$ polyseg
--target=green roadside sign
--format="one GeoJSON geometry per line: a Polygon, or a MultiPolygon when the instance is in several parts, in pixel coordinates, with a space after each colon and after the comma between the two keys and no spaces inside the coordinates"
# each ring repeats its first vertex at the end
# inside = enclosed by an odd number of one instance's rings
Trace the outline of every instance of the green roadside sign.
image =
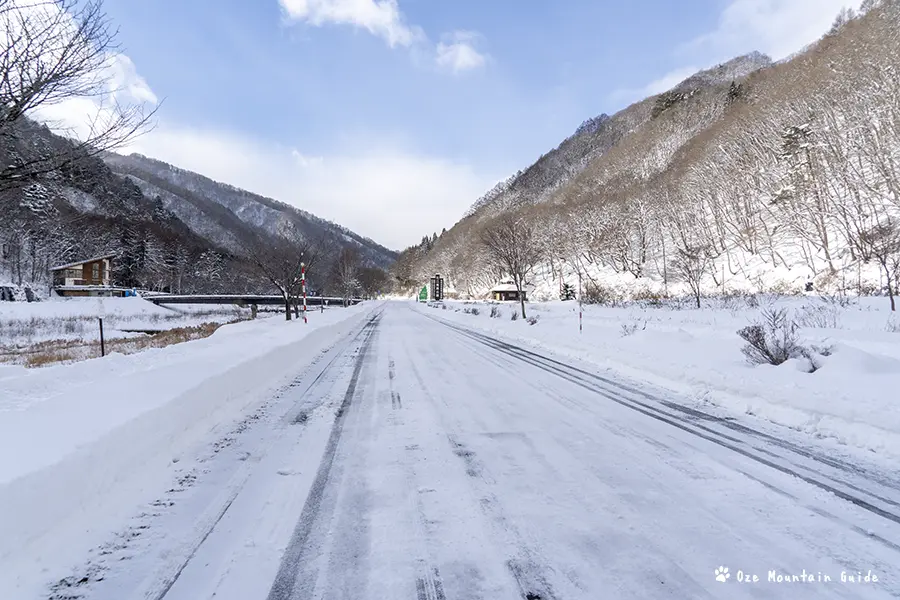
{"type": "Polygon", "coordinates": [[[424,287],[420,290],[419,297],[419,301],[423,302],[427,302],[428,298],[428,290],[427,286],[422,286],[424,287]]]}

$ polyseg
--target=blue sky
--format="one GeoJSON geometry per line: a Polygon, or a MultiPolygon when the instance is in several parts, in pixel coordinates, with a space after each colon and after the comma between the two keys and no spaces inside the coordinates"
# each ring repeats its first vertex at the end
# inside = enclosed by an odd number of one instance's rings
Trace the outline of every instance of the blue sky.
{"type": "Polygon", "coordinates": [[[639,0],[609,2],[598,0],[233,0],[106,0],[106,9],[118,28],[133,87],[163,101],[157,129],[129,148],[221,180],[289,202],[397,248],[412,244],[425,233],[451,226],[482,192],[556,145],[585,119],[603,112],[611,113],[642,97],[665,90],[697,70],[755,49],[781,58],[820,36],[843,5],[858,6],[858,0],[639,0]]]}

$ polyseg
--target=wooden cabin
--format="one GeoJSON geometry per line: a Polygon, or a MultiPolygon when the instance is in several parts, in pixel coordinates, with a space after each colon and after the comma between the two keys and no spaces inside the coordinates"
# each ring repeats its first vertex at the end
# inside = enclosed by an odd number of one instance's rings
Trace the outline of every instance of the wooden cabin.
{"type": "MultiPolygon", "coordinates": [[[[491,298],[496,301],[520,301],[519,293],[513,281],[511,280],[503,280],[493,287],[490,292],[491,298]]],[[[522,300],[527,301],[527,292],[524,288],[522,291],[522,300]]]]}
{"type": "Polygon", "coordinates": [[[125,296],[125,290],[111,287],[112,261],[116,254],[108,254],[50,268],[53,278],[53,289],[57,295],[67,297],[106,296],[125,296]]]}

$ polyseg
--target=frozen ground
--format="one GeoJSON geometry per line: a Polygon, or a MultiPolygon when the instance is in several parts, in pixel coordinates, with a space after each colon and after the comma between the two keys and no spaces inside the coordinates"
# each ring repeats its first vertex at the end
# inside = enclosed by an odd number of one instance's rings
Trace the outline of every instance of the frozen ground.
{"type": "MultiPolygon", "coordinates": [[[[88,387],[101,373],[84,373],[83,386],[67,393],[63,379],[80,376],[67,366],[42,370],[31,384],[10,388],[22,373],[0,380],[0,398],[13,391],[29,395],[0,416],[0,457],[0,597],[21,599],[156,600],[339,599],[352,600],[564,600],[684,598],[888,598],[900,595],[900,480],[876,461],[836,456],[827,442],[737,415],[726,419],[645,382],[632,383],[579,359],[558,360],[480,332],[478,317],[396,302],[325,313],[308,328],[273,321],[238,324],[205,340],[123,359],[117,382],[88,387]]],[[[537,331],[559,309],[549,308],[539,324],[510,323],[537,331]]]]}
{"type": "Polygon", "coordinates": [[[578,358],[638,381],[651,382],[674,391],[697,406],[719,407],[733,414],[746,414],[851,446],[877,452],[894,459],[900,456],[900,316],[890,314],[887,298],[868,298],[834,301],[813,296],[794,298],[758,296],[703,300],[705,308],[698,310],[688,301],[675,301],[656,306],[646,302],[620,307],[584,306],[583,331],[579,334],[578,305],[574,302],[530,303],[526,309],[540,320],[534,325],[509,319],[518,306],[500,304],[498,318],[491,318],[491,304],[446,302],[446,309],[419,307],[446,319],[550,351],[558,356],[578,358]],[[744,343],[735,332],[760,318],[760,309],[769,306],[786,308],[802,326],[798,335],[805,344],[831,348],[832,356],[819,357],[821,369],[809,374],[806,361],[790,361],[780,366],[750,366],[740,350],[744,343]],[[465,313],[477,307],[479,315],[465,313]]]}

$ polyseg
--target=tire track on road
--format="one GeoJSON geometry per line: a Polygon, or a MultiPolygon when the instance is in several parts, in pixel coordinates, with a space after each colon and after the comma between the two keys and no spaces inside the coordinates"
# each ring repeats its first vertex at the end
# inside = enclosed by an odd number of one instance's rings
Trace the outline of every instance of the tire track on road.
{"type": "MultiPolygon", "coordinates": [[[[163,600],[167,597],[200,550],[225,517],[252,475],[253,467],[246,461],[242,467],[229,484],[227,493],[218,507],[212,507],[204,517],[205,522],[198,535],[185,556],[169,574],[156,580],[151,589],[144,596],[153,600],[163,600]]],[[[310,392],[323,382],[325,377],[340,358],[346,356],[345,349],[336,352],[320,370],[299,396],[301,399],[307,397],[310,392]]],[[[373,320],[379,317],[381,313],[375,313],[361,329],[346,342],[347,347],[351,345],[362,336],[371,330],[373,320]]],[[[295,423],[302,412],[302,407],[298,405],[288,411],[281,420],[287,423],[295,423]]],[[[296,377],[285,389],[295,388],[308,375],[308,371],[296,377]]],[[[261,457],[267,454],[274,441],[273,439],[260,450],[254,464],[258,463],[261,457]]],[[[277,400],[284,390],[275,395],[277,400]]]]}
{"type": "MultiPolygon", "coordinates": [[[[538,549],[527,543],[524,535],[503,513],[499,499],[489,488],[497,482],[476,455],[460,440],[459,436],[448,429],[447,440],[451,450],[461,461],[477,495],[481,511],[500,532],[503,543],[511,549],[510,557],[503,561],[508,574],[515,583],[523,600],[558,600],[546,574],[551,570],[546,566],[549,562],[538,549]]],[[[433,405],[437,406],[437,401],[430,392],[414,361],[409,361],[413,374],[423,395],[429,399],[433,405]]]]}
{"type": "MultiPolygon", "coordinates": [[[[784,456],[749,444],[745,441],[698,423],[687,421],[648,403],[622,396],[622,392],[639,395],[653,402],[705,421],[712,421],[739,432],[768,441],[776,438],[748,427],[673,402],[662,400],[631,386],[589,372],[509,343],[429,315],[422,315],[470,339],[571,382],[628,408],[730,450],[780,472],[800,479],[884,519],[900,524],[900,515],[889,507],[900,507],[900,502],[841,479],[806,466],[787,466],[772,459],[789,460],[784,456]],[[803,473],[800,469],[810,471],[813,475],[803,473]],[[844,487],[858,493],[847,492],[844,487]],[[748,448],[742,447],[738,444],[747,444],[748,448]]],[[[779,440],[778,446],[809,459],[849,473],[868,473],[844,462],[821,456],[783,440],[779,440]]],[[[872,477],[873,482],[895,488],[897,484],[879,477],[872,477]]],[[[896,550],[894,543],[888,542],[887,546],[896,550]]]]}
{"type": "Polygon", "coordinates": [[[373,337],[382,313],[378,312],[369,322],[364,329],[365,337],[359,350],[349,384],[343,400],[338,410],[322,459],[299,520],[295,528],[268,596],[267,600],[290,600],[295,598],[294,592],[304,552],[314,526],[319,517],[325,490],[327,486],[348,411],[353,401],[363,365],[372,343],[373,337]]]}

